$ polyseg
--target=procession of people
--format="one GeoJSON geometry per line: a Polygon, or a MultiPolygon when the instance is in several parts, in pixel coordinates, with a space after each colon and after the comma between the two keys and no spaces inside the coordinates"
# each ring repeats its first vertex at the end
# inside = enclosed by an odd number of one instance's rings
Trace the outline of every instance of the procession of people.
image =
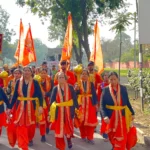
{"type": "Polygon", "coordinates": [[[74,137],[74,129],[75,127],[79,129],[81,140],[94,146],[94,131],[97,125],[101,123],[101,126],[98,133],[101,134],[105,141],[110,141],[113,150],[126,150],[127,135],[131,127],[131,123],[134,118],[134,111],[128,98],[128,94],[126,89],[124,86],[120,85],[118,76],[116,72],[104,72],[100,75],[94,67],[94,62],[89,61],[88,65],[83,67],[79,75],[74,70],[70,70],[69,66],[69,62],[65,60],[60,60],[59,69],[54,75],[50,75],[49,72],[50,68],[48,68],[47,63],[43,62],[41,65],[36,67],[28,66],[10,69],[5,65],[2,72],[0,74],[1,79],[0,97],[0,133],[2,129],[2,126],[6,127],[9,144],[14,147],[16,142],[21,150],[28,150],[30,146],[34,145],[35,130],[38,126],[39,130],[39,136],[41,136],[41,142],[46,142],[46,135],[53,131],[57,149],[61,150],[65,150],[66,146],[70,149],[72,148],[72,139],[74,137]],[[97,117],[99,114],[100,110],[101,122],[98,121],[97,117]],[[2,78],[3,74],[7,72],[7,78],[2,78]],[[6,110],[4,110],[4,102],[6,105],[6,110]],[[67,139],[67,143],[65,143],[65,138],[67,139]]]}

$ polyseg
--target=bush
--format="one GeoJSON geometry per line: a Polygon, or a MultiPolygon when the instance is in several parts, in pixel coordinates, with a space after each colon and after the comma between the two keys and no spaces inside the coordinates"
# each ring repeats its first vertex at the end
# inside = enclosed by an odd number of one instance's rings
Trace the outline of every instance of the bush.
{"type": "MultiPolygon", "coordinates": [[[[143,96],[144,100],[148,101],[146,100],[150,101],[150,72],[149,74],[150,70],[150,69],[143,69],[142,74],[143,91],[143,96]]],[[[134,91],[139,92],[140,90],[140,81],[139,70],[135,69],[131,70],[130,69],[127,76],[128,80],[128,81],[130,85],[134,91]]]]}

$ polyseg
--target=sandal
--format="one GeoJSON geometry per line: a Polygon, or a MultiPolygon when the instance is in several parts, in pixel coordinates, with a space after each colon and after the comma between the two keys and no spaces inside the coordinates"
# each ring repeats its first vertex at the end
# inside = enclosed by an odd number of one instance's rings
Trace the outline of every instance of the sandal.
{"type": "Polygon", "coordinates": [[[67,139],[68,147],[70,150],[72,147],[72,143],[70,138],[68,141],[67,139]]]}

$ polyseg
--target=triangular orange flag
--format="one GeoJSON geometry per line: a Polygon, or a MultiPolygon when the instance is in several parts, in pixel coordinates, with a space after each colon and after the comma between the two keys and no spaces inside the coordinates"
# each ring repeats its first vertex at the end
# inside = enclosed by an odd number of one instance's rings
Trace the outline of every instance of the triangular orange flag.
{"type": "Polygon", "coordinates": [[[69,13],[68,18],[68,25],[66,31],[64,42],[64,44],[62,50],[61,60],[66,60],[70,61],[71,56],[72,52],[72,18],[71,13],[69,13]]]}
{"type": "Polygon", "coordinates": [[[35,51],[33,38],[32,37],[31,27],[30,24],[26,35],[24,48],[23,57],[22,65],[25,66],[32,62],[36,62],[36,56],[35,51]]]}
{"type": "Polygon", "coordinates": [[[104,70],[103,57],[101,45],[100,36],[100,31],[98,25],[98,21],[96,21],[96,23],[94,27],[94,40],[93,49],[90,56],[90,61],[93,61],[95,65],[96,68],[97,66],[98,72],[100,75],[103,71],[104,70]]]}
{"type": "Polygon", "coordinates": [[[23,58],[24,44],[24,29],[22,21],[22,19],[20,19],[20,27],[19,36],[18,45],[15,53],[14,56],[17,60],[17,63],[20,64],[22,63],[23,58]]]}

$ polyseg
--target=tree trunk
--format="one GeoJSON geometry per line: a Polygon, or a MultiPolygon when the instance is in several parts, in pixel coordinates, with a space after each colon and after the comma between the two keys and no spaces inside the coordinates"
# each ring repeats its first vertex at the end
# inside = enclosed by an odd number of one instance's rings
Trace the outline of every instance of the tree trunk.
{"type": "Polygon", "coordinates": [[[90,56],[90,51],[88,39],[88,32],[87,21],[87,17],[86,6],[87,2],[86,1],[88,0],[82,0],[80,1],[83,9],[82,10],[82,14],[83,18],[82,21],[83,31],[84,41],[81,42],[83,43],[81,43],[85,50],[88,60],[89,60],[90,56]]]}
{"type": "Polygon", "coordinates": [[[120,80],[120,69],[121,57],[122,45],[122,31],[120,31],[120,45],[119,58],[119,82],[120,80]]]}
{"type": "Polygon", "coordinates": [[[138,0],[136,0],[136,11],[138,15],[138,0]]]}
{"type": "Polygon", "coordinates": [[[76,45],[73,43],[73,47],[76,59],[76,60],[78,64],[82,64],[82,54],[81,56],[80,51],[78,55],[78,50],[76,45]]]}

